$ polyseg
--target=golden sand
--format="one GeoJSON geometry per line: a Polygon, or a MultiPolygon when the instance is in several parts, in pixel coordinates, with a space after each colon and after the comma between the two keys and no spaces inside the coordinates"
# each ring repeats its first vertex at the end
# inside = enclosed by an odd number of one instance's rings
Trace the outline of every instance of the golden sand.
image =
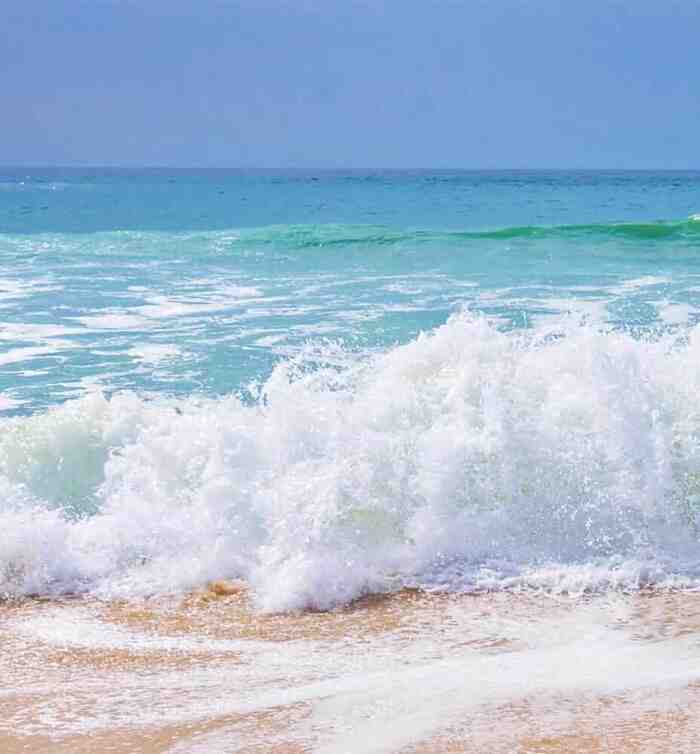
{"type": "MultiPolygon", "coordinates": [[[[700,593],[645,593],[581,599],[529,593],[502,593],[458,596],[406,590],[397,594],[368,597],[336,611],[267,615],[254,611],[245,585],[235,582],[217,582],[186,596],[127,602],[100,602],[92,599],[34,600],[0,604],[0,692],[0,750],[1,754],[101,754],[106,753],[181,754],[191,751],[250,753],[297,754],[319,750],[328,730],[312,725],[313,699],[235,714],[204,705],[208,673],[234,673],[244,661],[234,641],[261,642],[272,648],[318,641],[331,654],[335,645],[361,656],[386,637],[395,653],[429,638],[436,657],[446,658],[467,648],[486,655],[527,651],[527,637],[537,636],[538,625],[597,610],[608,624],[642,645],[678,641],[697,634],[700,662],[700,593]],[[150,721],[138,695],[162,687],[165,701],[150,721]],[[113,642],[99,643],[100,627],[119,632],[113,642]],[[54,620],[59,620],[68,638],[50,636],[54,620]],[[97,640],[83,640],[84,625],[96,627],[97,640]],[[33,630],[47,621],[44,633],[33,630]]],[[[630,693],[576,693],[544,696],[535,692],[504,703],[485,703],[424,740],[396,749],[397,754],[570,754],[693,754],[700,750],[700,684],[684,682],[671,686],[662,683],[630,693]]],[[[312,671],[281,667],[280,684],[309,683],[316,678],[312,671]]],[[[259,676],[259,694],[266,694],[276,687],[275,676],[259,676]]],[[[255,699],[256,688],[243,689],[255,699]]],[[[257,683],[252,667],[249,684],[257,683]]]]}

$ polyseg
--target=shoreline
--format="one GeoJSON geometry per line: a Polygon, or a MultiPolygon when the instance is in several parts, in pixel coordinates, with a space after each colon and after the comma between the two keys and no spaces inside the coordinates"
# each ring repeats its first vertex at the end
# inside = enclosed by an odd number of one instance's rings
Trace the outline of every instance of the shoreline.
{"type": "Polygon", "coordinates": [[[475,595],[435,594],[413,590],[363,599],[336,611],[263,614],[251,611],[244,587],[221,584],[182,596],[127,602],[100,602],[90,598],[26,601],[0,606],[1,674],[5,682],[0,701],[0,747],[4,753],[84,754],[91,752],[178,754],[212,751],[339,754],[344,751],[396,754],[506,754],[513,751],[566,754],[691,752],[700,724],[700,634],[700,594],[693,592],[612,593],[570,597],[501,592],[475,595]]]}

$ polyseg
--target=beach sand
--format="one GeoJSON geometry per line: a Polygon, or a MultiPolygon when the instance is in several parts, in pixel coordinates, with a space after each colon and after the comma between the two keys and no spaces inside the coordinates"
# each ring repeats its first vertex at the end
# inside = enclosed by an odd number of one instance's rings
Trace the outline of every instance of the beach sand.
{"type": "Polygon", "coordinates": [[[88,598],[25,600],[0,604],[0,751],[4,754],[89,754],[100,753],[187,754],[230,752],[292,754],[315,752],[322,754],[389,752],[404,754],[509,753],[575,754],[697,752],[700,732],[700,593],[678,591],[562,596],[534,592],[449,595],[406,590],[392,595],[368,597],[337,611],[268,615],[254,611],[244,584],[221,582],[185,596],[126,602],[102,602],[88,598]]]}

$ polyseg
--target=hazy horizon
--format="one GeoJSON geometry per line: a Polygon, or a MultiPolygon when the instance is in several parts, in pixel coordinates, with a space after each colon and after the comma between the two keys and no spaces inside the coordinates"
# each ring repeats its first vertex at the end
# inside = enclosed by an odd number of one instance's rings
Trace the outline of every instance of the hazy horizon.
{"type": "Polygon", "coordinates": [[[562,173],[570,172],[587,173],[700,173],[700,167],[668,168],[642,167],[644,168],[629,167],[619,168],[607,166],[573,167],[544,167],[540,166],[524,167],[514,167],[502,166],[496,167],[438,166],[367,166],[337,167],[309,165],[287,166],[257,166],[160,164],[82,164],[78,163],[46,164],[0,163],[0,170],[103,170],[126,171],[176,171],[189,172],[200,171],[211,172],[272,173],[279,172],[360,173],[373,172],[396,173],[447,173],[451,172],[466,173],[562,173]]]}

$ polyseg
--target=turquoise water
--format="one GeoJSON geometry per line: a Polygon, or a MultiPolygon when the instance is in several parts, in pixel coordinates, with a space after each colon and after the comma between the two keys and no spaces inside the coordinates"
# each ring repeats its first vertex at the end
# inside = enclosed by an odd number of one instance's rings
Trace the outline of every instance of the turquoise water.
{"type": "Polygon", "coordinates": [[[700,226],[687,218],[700,209],[700,173],[426,172],[308,173],[79,170],[0,170],[0,302],[2,314],[0,393],[6,413],[32,413],[99,386],[108,391],[128,389],[174,395],[225,395],[269,374],[273,364],[312,341],[337,340],[356,350],[386,348],[444,323],[452,312],[464,309],[485,314],[505,328],[531,328],[544,318],[574,312],[627,329],[670,326],[697,320],[696,255],[700,242],[700,226]]]}
{"type": "Polygon", "coordinates": [[[520,583],[588,588],[617,584],[696,583],[700,570],[697,535],[700,506],[700,330],[700,221],[700,173],[528,172],[290,172],[67,170],[0,170],[0,494],[0,591],[14,593],[88,590],[111,595],[187,588],[209,577],[240,576],[253,583],[263,607],[329,606],[366,592],[411,583],[467,588],[520,583]]]}

